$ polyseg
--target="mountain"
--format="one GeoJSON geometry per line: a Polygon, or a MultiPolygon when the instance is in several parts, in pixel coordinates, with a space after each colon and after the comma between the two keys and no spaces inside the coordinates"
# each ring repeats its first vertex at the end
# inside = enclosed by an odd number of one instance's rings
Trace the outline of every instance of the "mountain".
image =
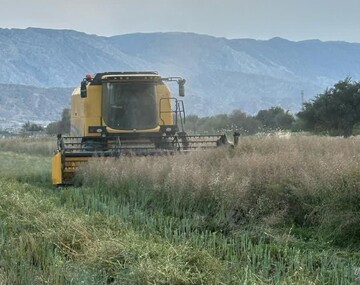
{"type": "Polygon", "coordinates": [[[45,125],[50,122],[59,120],[61,117],[61,113],[64,107],[68,107],[70,104],[70,95],[73,89],[69,88],[41,88],[21,85],[7,84],[0,84],[0,128],[19,128],[23,123],[28,121],[45,125]]]}
{"type": "Polygon", "coordinates": [[[360,43],[324,42],[317,40],[311,40],[295,42],[279,38],[267,40],[237,39],[228,39],[190,33],[142,33],[105,37],[68,30],[56,30],[33,28],[27,29],[0,29],[0,83],[33,86],[40,88],[70,88],[53,90],[19,86],[18,97],[11,98],[15,85],[3,86],[0,94],[1,112],[0,117],[10,119],[55,119],[50,113],[55,110],[58,120],[64,107],[69,107],[71,88],[79,84],[85,74],[108,71],[134,71],[155,70],[165,77],[172,76],[181,76],[186,78],[187,95],[185,101],[187,112],[202,115],[212,115],[218,113],[228,113],[237,108],[251,114],[275,105],[297,112],[301,108],[302,94],[307,101],[336,82],[349,76],[356,80],[360,78],[360,43]],[[35,94],[41,94],[41,108],[37,109],[23,102],[38,100],[39,96],[35,94]]]}

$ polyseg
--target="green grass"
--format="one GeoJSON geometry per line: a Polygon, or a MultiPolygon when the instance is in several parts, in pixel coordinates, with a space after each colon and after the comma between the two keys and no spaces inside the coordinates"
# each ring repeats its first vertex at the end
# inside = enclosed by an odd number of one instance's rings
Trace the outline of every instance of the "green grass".
{"type": "Polygon", "coordinates": [[[36,137],[25,137],[15,136],[4,139],[0,138],[0,150],[10,151],[12,152],[26,154],[36,155],[43,156],[47,156],[51,155],[54,151],[56,147],[56,136],[36,137]]]}
{"type": "Polygon", "coordinates": [[[285,139],[272,138],[244,138],[235,151],[225,150],[167,157],[127,158],[91,163],[78,175],[84,186],[78,187],[54,188],[50,183],[50,157],[38,154],[12,152],[3,147],[0,152],[0,284],[358,284],[360,260],[358,233],[359,227],[359,192],[360,174],[357,141],[307,137],[285,139]]]}

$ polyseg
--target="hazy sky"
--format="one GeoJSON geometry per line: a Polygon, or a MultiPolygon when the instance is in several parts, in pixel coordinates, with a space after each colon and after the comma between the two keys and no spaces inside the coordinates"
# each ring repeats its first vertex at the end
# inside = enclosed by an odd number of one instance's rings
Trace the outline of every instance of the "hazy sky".
{"type": "Polygon", "coordinates": [[[88,33],[108,36],[122,34],[138,32],[156,32],[179,31],[192,32],[230,38],[243,38],[266,39],[278,36],[292,40],[318,39],[325,40],[343,40],[353,42],[360,42],[360,0],[131,0],[0,0],[0,28],[17,28],[36,27],[62,29],[72,29],[88,33]]]}

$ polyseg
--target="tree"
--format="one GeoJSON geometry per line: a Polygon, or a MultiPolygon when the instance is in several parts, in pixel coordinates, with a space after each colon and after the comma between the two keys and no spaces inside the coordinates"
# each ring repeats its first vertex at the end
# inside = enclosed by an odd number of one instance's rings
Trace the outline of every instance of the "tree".
{"type": "Polygon", "coordinates": [[[261,124],[255,117],[248,115],[240,110],[235,110],[230,114],[229,119],[230,123],[233,131],[236,132],[235,131],[241,134],[251,135],[256,133],[259,131],[261,124]]]}
{"type": "Polygon", "coordinates": [[[260,110],[258,113],[255,118],[261,122],[264,129],[267,130],[276,130],[280,129],[282,130],[286,130],[291,128],[293,123],[295,120],[293,116],[288,112],[290,111],[286,111],[280,107],[271,107],[270,109],[266,110],[260,110]]]}
{"type": "Polygon", "coordinates": [[[46,128],[46,132],[49,134],[66,134],[70,133],[70,118],[71,114],[70,113],[70,109],[66,108],[65,108],[62,113],[62,119],[59,121],[48,124],[48,125],[46,128]]]}
{"type": "Polygon", "coordinates": [[[240,110],[235,110],[230,114],[218,114],[213,116],[200,118],[195,115],[189,115],[186,119],[186,123],[185,128],[187,131],[198,132],[224,132],[228,131],[237,132],[241,134],[248,135],[254,134],[258,132],[260,128],[261,123],[252,116],[248,115],[240,110]]]}
{"type": "Polygon", "coordinates": [[[43,131],[43,127],[40,125],[27,121],[22,127],[22,131],[25,132],[36,132],[43,131]]]}
{"type": "Polygon", "coordinates": [[[219,114],[211,117],[207,117],[203,118],[202,130],[204,131],[213,132],[224,132],[224,131],[229,129],[229,119],[227,114],[219,114]]]}
{"type": "Polygon", "coordinates": [[[200,124],[201,120],[197,115],[190,115],[186,117],[185,129],[188,130],[189,130],[195,133],[199,131],[200,124]]]}
{"type": "Polygon", "coordinates": [[[349,77],[344,80],[337,83],[331,88],[325,90],[323,94],[317,95],[313,101],[304,103],[302,111],[297,114],[298,117],[304,121],[306,130],[319,131],[325,131],[332,135],[340,135],[347,137],[352,135],[354,126],[358,123],[360,123],[360,83],[353,80],[349,77]]]}

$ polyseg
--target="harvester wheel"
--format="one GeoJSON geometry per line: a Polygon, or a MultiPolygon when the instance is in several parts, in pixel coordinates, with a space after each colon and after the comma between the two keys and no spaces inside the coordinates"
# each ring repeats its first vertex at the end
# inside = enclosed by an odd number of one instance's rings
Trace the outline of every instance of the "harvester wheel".
{"type": "Polygon", "coordinates": [[[179,132],[178,135],[181,141],[182,150],[188,150],[189,146],[189,142],[188,140],[187,133],[185,132],[179,132]]]}

